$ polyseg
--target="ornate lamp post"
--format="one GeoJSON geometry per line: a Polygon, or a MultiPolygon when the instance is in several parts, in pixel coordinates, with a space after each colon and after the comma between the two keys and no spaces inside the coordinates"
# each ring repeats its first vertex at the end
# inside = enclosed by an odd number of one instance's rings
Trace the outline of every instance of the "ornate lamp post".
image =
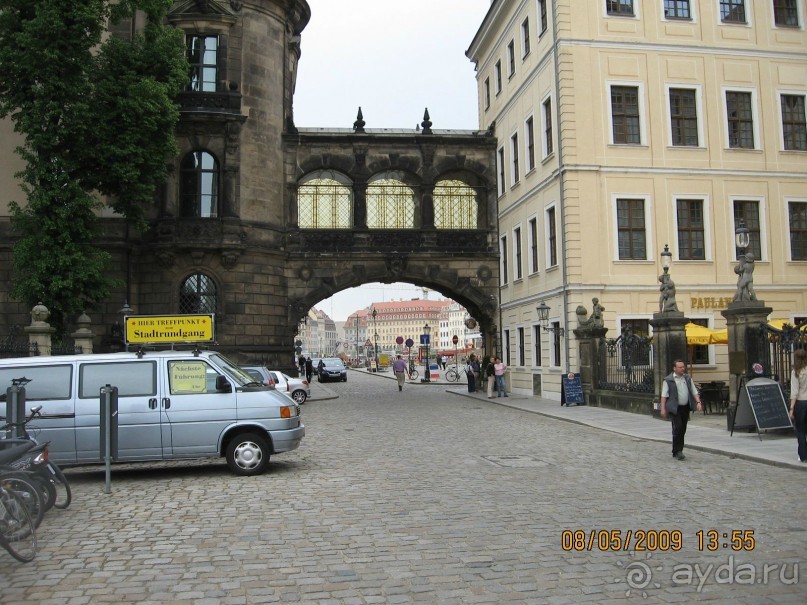
{"type": "Polygon", "coordinates": [[[429,352],[430,346],[430,341],[429,336],[431,331],[431,327],[426,323],[423,328],[423,333],[426,337],[426,350],[424,366],[425,375],[424,378],[424,382],[430,382],[429,352]]]}
{"type": "Polygon", "coordinates": [[[127,300],[126,299],[123,306],[119,311],[122,316],[122,333],[124,346],[124,350],[128,352],[129,350],[128,340],[126,332],[126,318],[134,313],[127,300]]]}
{"type": "Polygon", "coordinates": [[[658,279],[660,283],[659,311],[663,313],[666,312],[679,312],[675,298],[676,291],[674,283],[669,275],[669,271],[672,261],[672,255],[666,243],[664,249],[660,254],[663,272],[658,279]]]}
{"type": "Polygon", "coordinates": [[[374,355],[376,366],[376,371],[378,371],[378,349],[377,342],[378,338],[377,325],[377,311],[374,307],[371,314],[373,320],[374,334],[374,355]]]}
{"type": "Polygon", "coordinates": [[[359,338],[358,334],[359,320],[358,311],[354,317],[355,337],[355,352],[356,362],[358,365],[359,351],[359,338]]]}

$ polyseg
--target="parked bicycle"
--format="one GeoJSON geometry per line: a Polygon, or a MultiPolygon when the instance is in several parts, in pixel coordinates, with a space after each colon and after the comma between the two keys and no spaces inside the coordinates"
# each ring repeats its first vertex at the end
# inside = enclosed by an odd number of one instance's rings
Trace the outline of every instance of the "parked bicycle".
{"type": "Polygon", "coordinates": [[[451,366],[446,370],[445,375],[446,380],[450,382],[457,382],[461,378],[462,374],[467,374],[467,370],[463,369],[460,370],[456,364],[453,366],[451,366]]]}
{"type": "MultiPolygon", "coordinates": [[[[27,504],[23,498],[24,494],[18,492],[11,482],[3,479],[0,483],[0,545],[15,558],[22,562],[28,562],[34,559],[36,552],[36,541],[35,524],[29,512],[27,504]]],[[[27,452],[28,446],[20,444],[3,452],[3,459],[14,459],[18,454],[27,452]]],[[[27,489],[32,489],[30,485],[27,489]]]]}

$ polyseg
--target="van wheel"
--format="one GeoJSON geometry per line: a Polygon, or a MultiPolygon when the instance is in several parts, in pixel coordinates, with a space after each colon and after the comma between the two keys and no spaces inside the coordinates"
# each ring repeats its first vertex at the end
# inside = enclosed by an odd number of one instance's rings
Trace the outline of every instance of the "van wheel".
{"type": "Polygon", "coordinates": [[[307,398],[305,391],[301,390],[295,390],[292,394],[292,399],[298,404],[304,404],[307,398]]]}
{"type": "Polygon", "coordinates": [[[257,434],[245,433],[236,436],[230,442],[226,450],[226,461],[231,471],[238,475],[245,476],[261,474],[265,469],[270,457],[270,450],[268,442],[265,438],[257,434]]]}

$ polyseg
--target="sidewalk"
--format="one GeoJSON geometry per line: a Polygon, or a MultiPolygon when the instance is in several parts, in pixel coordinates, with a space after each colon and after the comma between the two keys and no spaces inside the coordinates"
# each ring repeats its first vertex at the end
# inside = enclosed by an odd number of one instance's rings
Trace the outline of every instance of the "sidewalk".
{"type": "MultiPolygon", "coordinates": [[[[572,422],[633,437],[667,444],[671,444],[671,429],[668,421],[644,415],[590,406],[562,406],[558,401],[512,394],[508,397],[488,399],[485,392],[468,393],[466,384],[449,383],[440,379],[431,385],[446,387],[448,393],[572,422]]],[[[807,464],[798,462],[795,435],[793,431],[764,432],[760,434],[735,431],[732,436],[726,428],[726,415],[705,415],[697,413],[692,415],[686,433],[685,450],[697,450],[777,466],[807,471],[807,464]]],[[[394,379],[390,373],[368,374],[394,379]]]]}

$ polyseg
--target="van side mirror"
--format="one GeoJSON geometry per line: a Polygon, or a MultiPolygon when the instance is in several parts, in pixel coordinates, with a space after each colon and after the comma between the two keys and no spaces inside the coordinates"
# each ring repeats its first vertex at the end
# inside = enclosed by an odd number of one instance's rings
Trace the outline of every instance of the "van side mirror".
{"type": "Polygon", "coordinates": [[[218,375],[216,379],[216,391],[224,393],[232,393],[232,387],[226,377],[222,375],[218,375]]]}

